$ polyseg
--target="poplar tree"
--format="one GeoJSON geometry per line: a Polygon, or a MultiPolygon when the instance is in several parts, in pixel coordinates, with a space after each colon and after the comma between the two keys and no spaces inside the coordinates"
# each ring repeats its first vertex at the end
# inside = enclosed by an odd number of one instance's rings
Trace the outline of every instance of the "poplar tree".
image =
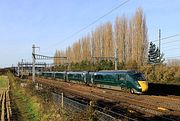
{"type": "MultiPolygon", "coordinates": [[[[115,21],[114,27],[111,26],[114,25],[110,22],[105,23],[98,26],[89,34],[84,36],[80,39],[67,48],[65,51],[56,51],[54,55],[55,57],[66,56],[67,56],[68,60],[68,62],[80,63],[84,60],[90,61],[93,57],[113,57],[114,55],[115,50],[118,49],[118,54],[119,62],[123,63],[127,65],[131,65],[139,67],[144,64],[147,60],[148,50],[148,40],[146,23],[146,19],[142,9],[138,8],[135,13],[134,16],[129,19],[128,20],[125,16],[119,17],[117,17],[115,21]]],[[[58,59],[54,59],[54,63],[57,64],[61,64],[62,60],[58,59]]],[[[163,60],[163,55],[159,56],[159,60],[163,60]]]]}
{"type": "Polygon", "coordinates": [[[137,62],[138,66],[144,65],[142,64],[145,62],[147,54],[148,42],[147,36],[147,32],[146,19],[142,9],[140,8],[138,8],[136,12],[134,17],[132,19],[132,26],[133,24],[132,31],[133,49],[132,53],[133,55],[133,60],[135,60],[137,62]]]}
{"type": "Polygon", "coordinates": [[[113,57],[114,55],[113,51],[114,52],[112,37],[113,36],[112,33],[113,35],[112,30],[112,26],[111,22],[107,22],[107,23],[103,25],[102,29],[103,33],[101,38],[103,38],[103,42],[102,45],[103,49],[102,52],[103,50],[103,55],[101,56],[108,57],[113,57]]]}
{"type": "Polygon", "coordinates": [[[126,49],[130,49],[129,48],[127,45],[127,36],[128,38],[127,33],[128,33],[127,29],[128,31],[127,24],[127,20],[125,16],[120,17],[122,18],[117,17],[115,21],[114,33],[115,35],[115,48],[118,48],[118,54],[119,62],[126,62],[127,53],[126,49]]]}

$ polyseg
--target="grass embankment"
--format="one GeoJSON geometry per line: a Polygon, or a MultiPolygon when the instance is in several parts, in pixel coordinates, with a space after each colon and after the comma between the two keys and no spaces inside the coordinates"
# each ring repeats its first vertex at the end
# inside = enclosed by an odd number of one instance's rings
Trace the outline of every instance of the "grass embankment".
{"type": "Polygon", "coordinates": [[[7,76],[0,76],[0,89],[4,89],[8,87],[8,80],[7,76]]]}
{"type": "Polygon", "coordinates": [[[17,79],[16,80],[12,74],[8,74],[8,76],[11,81],[11,89],[12,95],[15,105],[15,109],[17,113],[16,116],[16,120],[21,121],[70,121],[82,121],[86,120],[87,121],[94,120],[93,113],[93,111],[88,109],[88,110],[81,113],[73,112],[70,110],[64,108],[62,111],[61,107],[56,105],[52,100],[51,94],[46,90],[45,89],[41,90],[35,90],[33,85],[28,81],[25,83],[28,84],[24,87],[20,86],[23,81],[17,79]]]}
{"type": "Polygon", "coordinates": [[[32,97],[28,94],[24,88],[20,87],[20,82],[19,84],[17,80],[16,80],[12,74],[8,74],[9,79],[11,84],[11,95],[14,102],[12,103],[14,103],[16,107],[15,107],[17,111],[13,113],[19,113],[15,115],[17,116],[16,118],[20,121],[37,121],[39,116],[40,109],[40,105],[37,100],[37,98],[32,96],[32,97]]]}

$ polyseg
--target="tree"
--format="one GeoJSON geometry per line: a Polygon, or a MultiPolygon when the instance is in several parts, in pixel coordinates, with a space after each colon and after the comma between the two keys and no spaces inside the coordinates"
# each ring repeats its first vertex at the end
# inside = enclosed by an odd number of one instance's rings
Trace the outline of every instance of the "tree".
{"type": "Polygon", "coordinates": [[[103,44],[102,40],[103,42],[102,35],[102,26],[98,26],[97,29],[96,27],[94,31],[92,31],[92,36],[91,34],[92,38],[91,41],[92,45],[91,49],[92,49],[91,53],[93,57],[96,57],[97,55],[97,57],[102,55],[103,53],[102,54],[103,50],[103,47],[100,45],[103,45],[102,42],[103,44]]]}
{"type": "MultiPolygon", "coordinates": [[[[148,44],[147,28],[146,23],[146,18],[142,9],[140,8],[139,7],[133,17],[129,18],[128,18],[124,15],[121,17],[117,17],[114,23],[114,24],[110,22],[107,22],[96,27],[91,33],[84,36],[80,39],[67,48],[65,51],[57,51],[54,55],[58,57],[61,56],[67,56],[68,60],[68,62],[79,63],[80,63],[84,60],[90,61],[91,63],[95,64],[96,61],[91,57],[113,57],[114,55],[115,50],[118,49],[118,57],[119,63],[121,63],[122,68],[126,67],[126,65],[131,65],[138,68],[147,62],[148,44]],[[114,27],[111,26],[114,25],[114,27]]],[[[58,59],[54,59],[54,63],[58,65],[62,64],[62,60],[58,59]]]]}
{"type": "Polygon", "coordinates": [[[138,65],[139,66],[143,65],[146,61],[147,57],[146,58],[147,54],[148,40],[147,33],[146,18],[144,14],[142,9],[140,8],[139,7],[136,11],[135,15],[132,17],[131,22],[131,27],[129,28],[133,29],[131,31],[132,47],[133,51],[132,49],[132,61],[136,61],[136,62],[138,65]]]}
{"type": "Polygon", "coordinates": [[[90,38],[91,40],[90,35],[86,35],[88,36],[83,37],[81,41],[83,42],[81,42],[82,44],[82,60],[90,60],[91,53],[90,44],[90,38]]]}
{"type": "Polygon", "coordinates": [[[112,57],[114,54],[113,43],[112,39],[113,35],[112,25],[111,22],[108,22],[104,24],[102,29],[103,33],[102,37],[103,39],[102,47],[103,49],[103,54],[101,54],[101,56],[108,57],[112,57]]]}
{"type": "Polygon", "coordinates": [[[72,47],[73,53],[72,51],[73,57],[72,61],[75,62],[81,62],[82,60],[82,45],[81,47],[82,44],[80,40],[76,42],[75,42],[72,47]]]}
{"type": "Polygon", "coordinates": [[[61,52],[58,50],[57,49],[54,55],[55,59],[54,57],[54,65],[57,66],[61,64],[61,62],[60,58],[57,57],[61,57],[61,52]]]}
{"type": "Polygon", "coordinates": [[[54,61],[54,65],[57,65],[57,57],[56,59],[57,55],[57,49],[54,55],[54,57],[55,57],[53,61],[54,61]]]}
{"type": "Polygon", "coordinates": [[[129,48],[127,45],[127,41],[126,43],[127,39],[128,30],[127,32],[128,28],[128,23],[127,25],[128,21],[127,18],[124,16],[120,17],[122,18],[117,17],[115,21],[114,33],[115,39],[115,44],[116,42],[115,47],[116,48],[118,48],[118,54],[119,62],[123,63],[127,62],[126,61],[127,52],[126,49],[130,49],[129,48]]]}
{"type": "Polygon", "coordinates": [[[156,47],[156,45],[151,42],[150,45],[148,55],[148,63],[151,64],[158,64],[163,63],[165,59],[163,58],[164,54],[162,52],[160,55],[160,51],[158,47],[156,47]]]}

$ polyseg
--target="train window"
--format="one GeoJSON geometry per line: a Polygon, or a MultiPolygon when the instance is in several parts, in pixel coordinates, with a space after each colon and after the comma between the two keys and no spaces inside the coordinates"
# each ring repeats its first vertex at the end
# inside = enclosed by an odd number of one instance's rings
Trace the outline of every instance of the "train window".
{"type": "Polygon", "coordinates": [[[125,75],[118,75],[118,80],[122,81],[125,80],[126,80],[125,75]]]}
{"type": "Polygon", "coordinates": [[[103,76],[101,75],[95,75],[95,79],[103,79],[103,76]]]}
{"type": "Polygon", "coordinates": [[[114,79],[112,75],[106,75],[103,77],[107,80],[111,80],[114,79]]]}
{"type": "Polygon", "coordinates": [[[103,76],[101,74],[101,79],[103,79],[103,76]]]}
{"type": "Polygon", "coordinates": [[[143,74],[141,73],[135,73],[137,74],[133,74],[133,78],[136,80],[146,81],[145,80],[145,78],[143,74]]]}
{"type": "Polygon", "coordinates": [[[80,78],[80,75],[75,75],[75,78],[78,79],[80,78]]]}

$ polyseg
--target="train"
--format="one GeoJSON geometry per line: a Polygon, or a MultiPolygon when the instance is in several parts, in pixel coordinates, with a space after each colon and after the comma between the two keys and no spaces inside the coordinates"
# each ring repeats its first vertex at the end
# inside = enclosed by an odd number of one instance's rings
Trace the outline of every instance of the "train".
{"type": "Polygon", "coordinates": [[[72,71],[56,72],[43,72],[38,74],[38,76],[46,78],[51,78],[61,80],[68,82],[71,82],[80,83],[92,86],[92,85],[95,86],[102,88],[112,89],[117,90],[123,90],[121,89],[129,90],[130,94],[131,93],[141,94],[147,92],[148,88],[148,83],[145,78],[143,74],[143,73],[133,70],[120,70],[114,71],[116,70],[110,71],[108,71],[104,71],[91,72],[87,71],[76,72],[72,71]]]}

